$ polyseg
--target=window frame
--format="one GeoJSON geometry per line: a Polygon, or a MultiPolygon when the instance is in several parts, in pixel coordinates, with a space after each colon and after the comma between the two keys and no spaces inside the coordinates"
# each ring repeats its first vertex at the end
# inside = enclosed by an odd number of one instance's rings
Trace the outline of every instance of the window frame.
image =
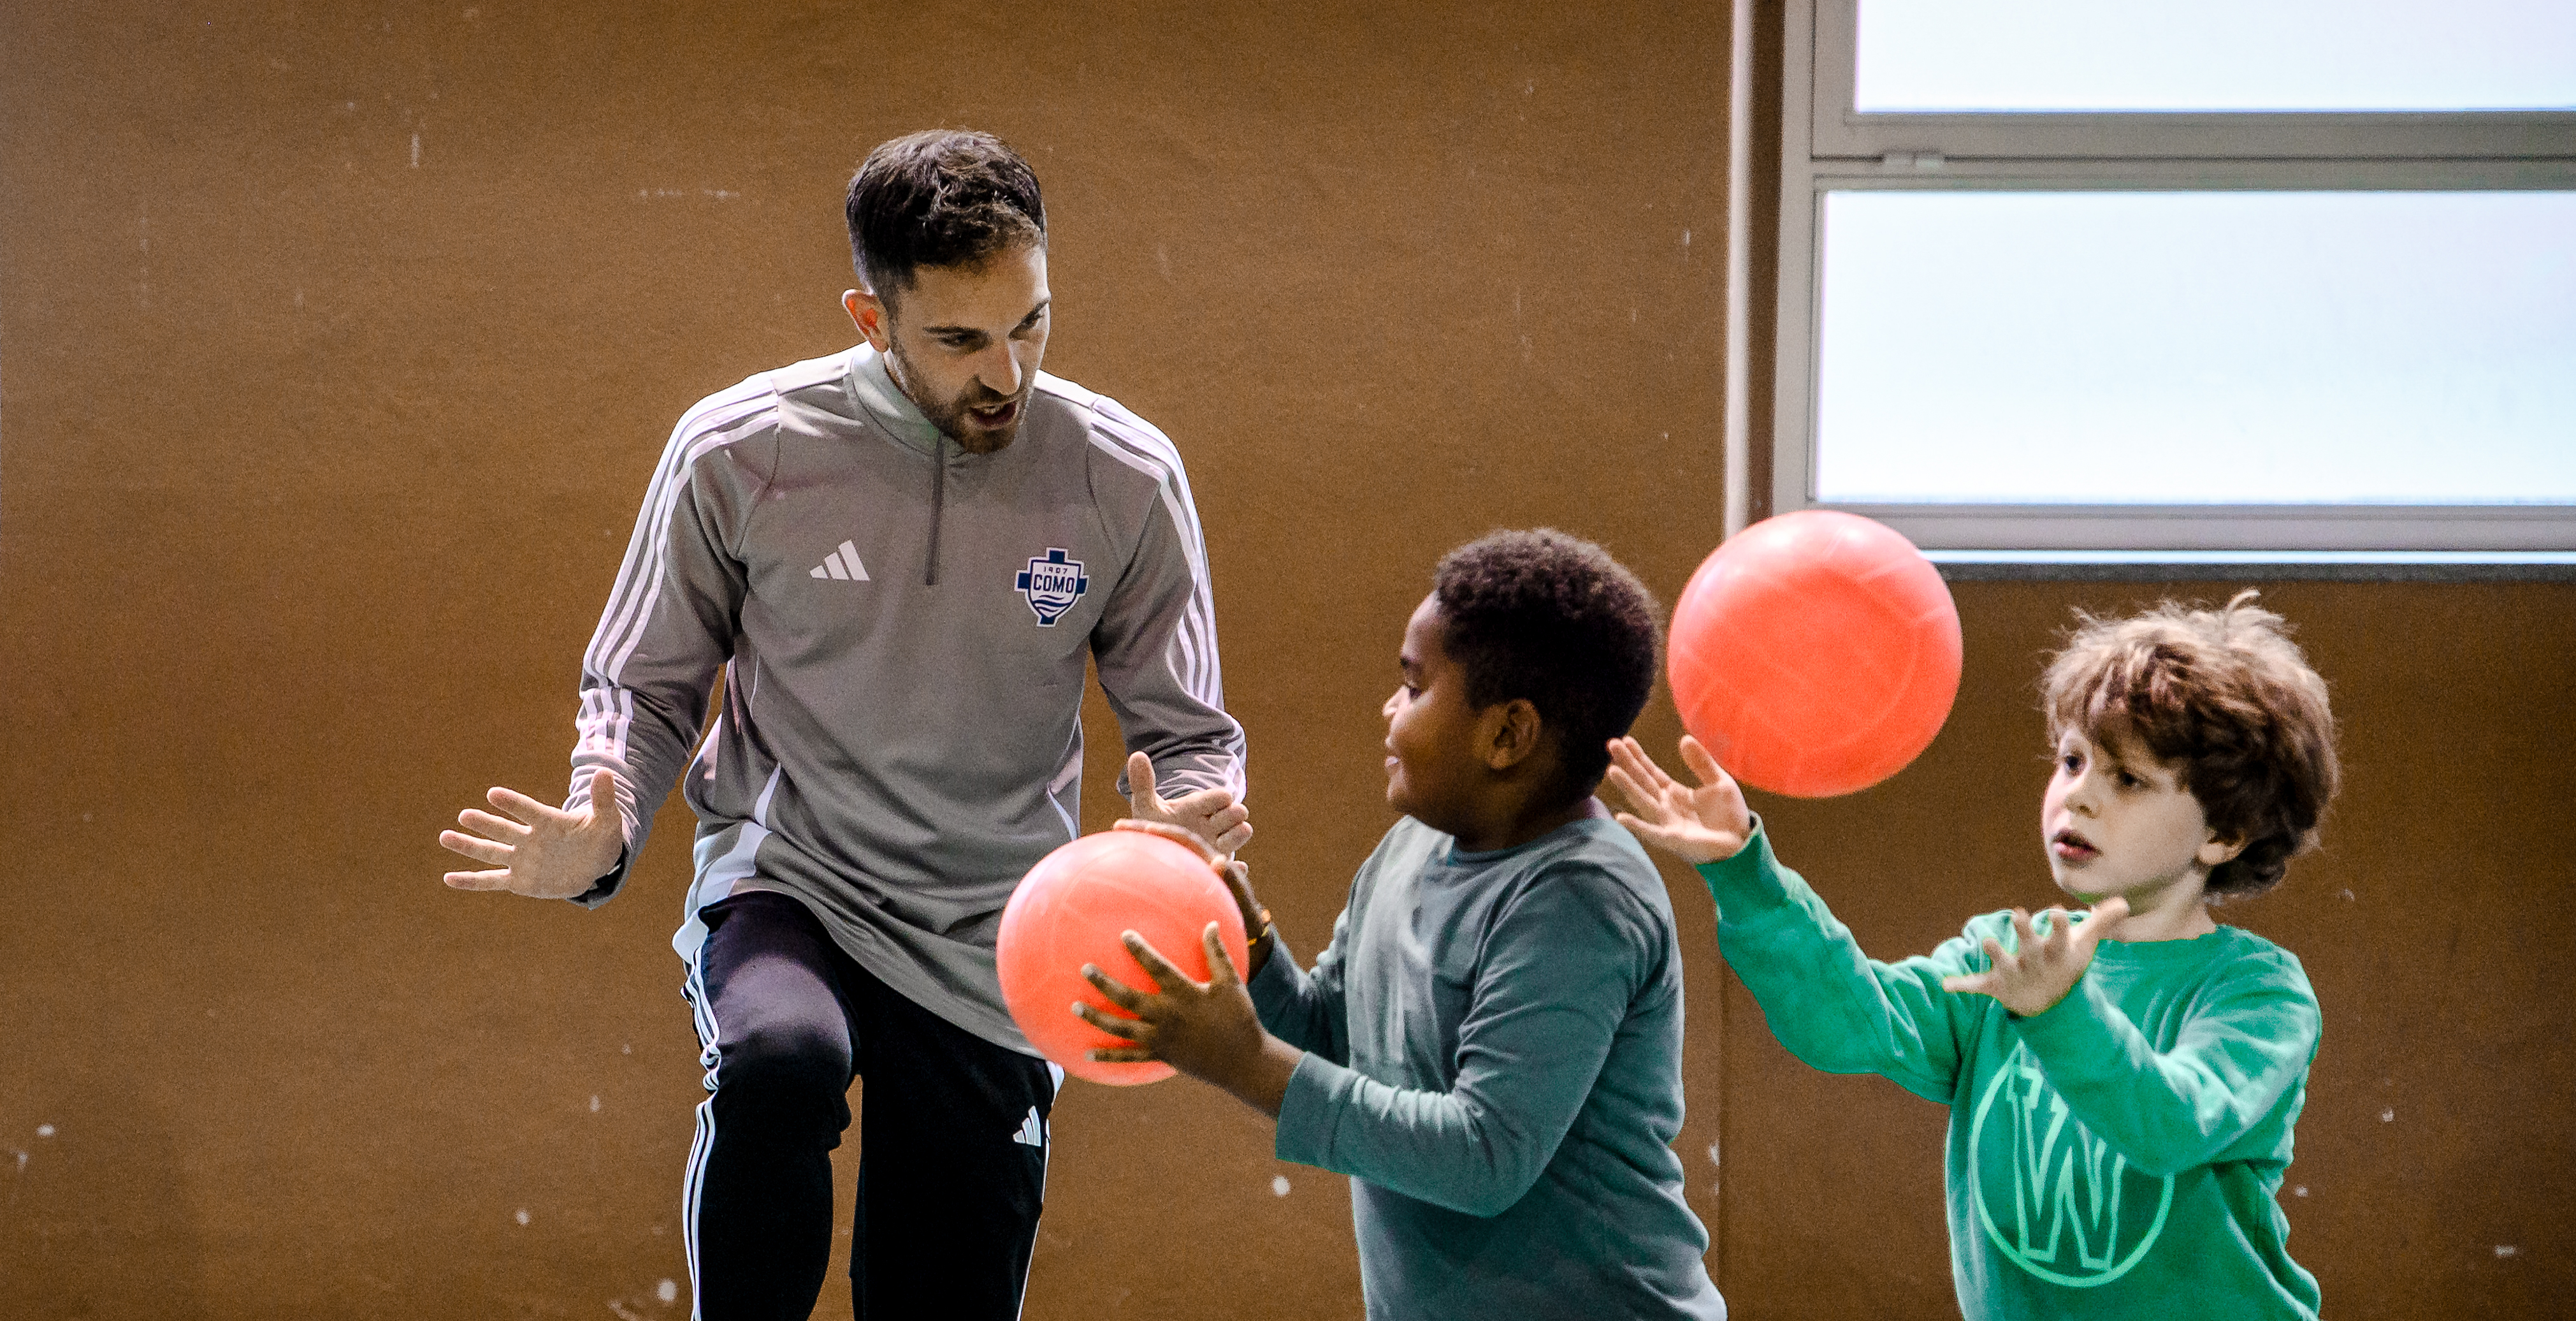
{"type": "Polygon", "coordinates": [[[2448,114],[1859,114],[1852,109],[1859,0],[1792,0],[1785,15],[1770,509],[1776,513],[1821,506],[1862,514],[1890,524],[1927,551],[2064,551],[2077,558],[2111,552],[2334,552],[2386,554],[2576,552],[2576,505],[2157,505],[1857,503],[1818,501],[1813,490],[1821,264],[1818,249],[1825,193],[1846,190],[2322,191],[2576,189],[2576,111],[2448,114]]]}

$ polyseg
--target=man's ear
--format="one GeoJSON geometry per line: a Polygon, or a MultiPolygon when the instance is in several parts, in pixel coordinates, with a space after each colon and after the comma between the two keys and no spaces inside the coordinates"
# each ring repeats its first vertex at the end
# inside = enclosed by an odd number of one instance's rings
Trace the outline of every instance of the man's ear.
{"type": "Polygon", "coordinates": [[[844,291],[842,302],[857,328],[869,344],[879,352],[887,352],[891,344],[890,313],[883,301],[873,293],[857,289],[844,291]]]}
{"type": "Polygon", "coordinates": [[[1508,771],[1536,754],[1544,732],[1542,722],[1533,704],[1526,699],[1515,698],[1485,709],[1480,715],[1479,732],[1482,755],[1490,770],[1508,771]]]}

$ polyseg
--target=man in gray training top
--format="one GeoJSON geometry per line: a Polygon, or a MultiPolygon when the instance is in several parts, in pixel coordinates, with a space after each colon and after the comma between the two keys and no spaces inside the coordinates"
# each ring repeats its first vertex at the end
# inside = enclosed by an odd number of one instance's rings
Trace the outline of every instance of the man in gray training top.
{"type": "Polygon", "coordinates": [[[1110,399],[1039,371],[1049,327],[1045,218],[1036,179],[1016,153],[985,134],[929,131],[881,144],[851,182],[846,211],[862,289],[843,295],[864,345],[756,376],[693,407],[671,435],[583,668],[573,791],[561,810],[499,787],[440,842],[494,870],[448,873],[448,885],[602,904],[618,889],[675,779],[701,821],[679,950],[709,1073],[683,1196],[697,1318],[805,1317],[820,1292],[833,1225],[829,1154],[849,1123],[849,1083],[866,1078],[852,1279],[857,1316],[1007,1318],[1018,1312],[1043,1189],[1048,1115],[1061,1072],[1035,1056],[1000,1002],[992,945],[1000,913],[1019,877],[1078,831],[1085,657],[1093,659],[1125,737],[1133,815],[1186,827],[1226,853],[1246,842],[1241,729],[1223,710],[1206,553],[1180,457],[1162,433],[1110,399]],[[718,674],[724,707],[691,761],[718,674]]]}

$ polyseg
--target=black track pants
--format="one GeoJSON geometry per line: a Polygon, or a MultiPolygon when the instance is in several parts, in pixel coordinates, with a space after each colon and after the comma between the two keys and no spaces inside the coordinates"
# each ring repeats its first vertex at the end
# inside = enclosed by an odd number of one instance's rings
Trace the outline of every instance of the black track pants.
{"type": "Polygon", "coordinates": [[[971,1321],[1006,1321],[1018,1314],[1042,1199],[1048,1118],[1057,1081],[1048,1064],[975,1038],[888,988],[837,948],[802,903],[784,895],[752,891],[701,910],[709,933],[687,986],[709,1072],[683,1196],[699,1321],[808,1317],[827,1273],[833,1215],[830,1155],[850,1121],[850,1082],[863,1078],[856,1230],[851,1265],[854,1311],[864,1321],[937,1317],[971,1321]]]}

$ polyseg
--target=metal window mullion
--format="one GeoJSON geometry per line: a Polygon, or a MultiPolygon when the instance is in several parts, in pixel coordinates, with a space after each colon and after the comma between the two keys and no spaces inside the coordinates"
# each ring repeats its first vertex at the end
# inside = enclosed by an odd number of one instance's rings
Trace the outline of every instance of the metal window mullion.
{"type": "Polygon", "coordinates": [[[2047,159],[2072,158],[2306,158],[2363,161],[2394,158],[2576,159],[2576,113],[2403,115],[2311,114],[2127,114],[1857,115],[1841,109],[1837,120],[1820,124],[1811,151],[1818,158],[1875,159],[1889,152],[1933,152],[1956,157],[2047,159]]]}
{"type": "Polygon", "coordinates": [[[2252,158],[2139,158],[2111,156],[2057,159],[1956,158],[1943,155],[1931,162],[1824,159],[1798,161],[1798,173],[1812,194],[1831,189],[2031,190],[2270,191],[2357,191],[2408,190],[2492,191],[2576,189],[2576,159],[2483,160],[2441,157],[2372,159],[2252,158]]]}

